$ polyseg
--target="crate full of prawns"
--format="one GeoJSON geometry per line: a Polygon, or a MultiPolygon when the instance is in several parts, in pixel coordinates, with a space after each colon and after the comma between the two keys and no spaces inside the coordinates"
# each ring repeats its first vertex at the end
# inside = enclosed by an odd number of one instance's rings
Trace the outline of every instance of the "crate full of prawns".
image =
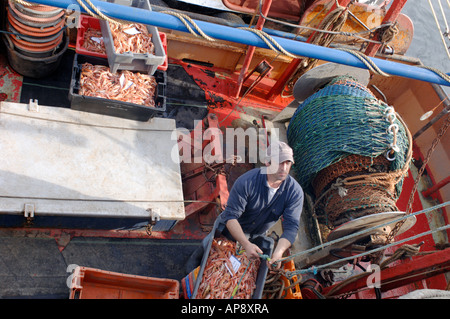
{"type": "MultiPolygon", "coordinates": [[[[265,260],[259,259],[249,259],[246,255],[244,251],[240,251],[239,244],[222,233],[226,225],[220,223],[216,223],[213,229],[213,235],[208,243],[198,270],[191,299],[261,299],[268,270],[268,266],[265,260]]],[[[265,255],[271,256],[274,244],[273,238],[263,236],[258,236],[249,240],[262,250],[265,255]]]]}
{"type": "MultiPolygon", "coordinates": [[[[114,73],[118,70],[127,70],[143,72],[153,75],[158,67],[164,64],[166,59],[166,54],[163,43],[159,35],[157,27],[138,23],[128,23],[122,22],[118,23],[114,23],[101,19],[100,22],[101,30],[110,68],[114,73]]],[[[129,0],[128,6],[140,9],[151,11],[150,0],[129,0]]],[[[107,2],[119,3],[119,0],[110,0],[107,2]]]]}
{"type": "Polygon", "coordinates": [[[139,121],[147,121],[166,109],[166,96],[167,76],[164,71],[158,71],[153,75],[125,70],[112,73],[109,67],[107,60],[102,58],[75,54],[73,66],[73,70],[69,93],[69,99],[71,103],[71,109],[139,121]]]}

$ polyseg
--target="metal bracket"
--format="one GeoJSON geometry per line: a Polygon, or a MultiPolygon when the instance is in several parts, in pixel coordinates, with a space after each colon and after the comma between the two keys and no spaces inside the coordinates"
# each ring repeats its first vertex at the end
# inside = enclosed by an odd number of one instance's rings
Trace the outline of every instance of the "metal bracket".
{"type": "Polygon", "coordinates": [[[150,221],[155,223],[160,220],[160,209],[158,208],[151,208],[146,210],[150,213],[150,221]]]}
{"type": "Polygon", "coordinates": [[[33,100],[31,98],[28,105],[28,110],[32,112],[38,112],[40,111],[40,107],[38,103],[38,100],[37,99],[33,100]]]}
{"type": "Polygon", "coordinates": [[[25,204],[24,209],[24,217],[27,218],[34,218],[35,209],[35,205],[33,204],[25,204]]]}
{"type": "Polygon", "coordinates": [[[24,207],[24,216],[26,219],[26,221],[25,226],[28,227],[32,226],[35,213],[35,205],[33,204],[25,204],[24,207]]]}

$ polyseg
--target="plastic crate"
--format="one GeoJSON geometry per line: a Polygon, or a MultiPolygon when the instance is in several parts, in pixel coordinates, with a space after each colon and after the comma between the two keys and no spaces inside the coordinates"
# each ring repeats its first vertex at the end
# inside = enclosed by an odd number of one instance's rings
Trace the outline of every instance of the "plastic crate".
{"type": "MultiPolygon", "coordinates": [[[[221,236],[225,226],[223,223],[218,223],[216,222],[212,231],[214,235],[210,239],[205,250],[201,263],[200,268],[194,277],[196,278],[194,288],[191,299],[195,299],[197,295],[198,289],[202,280],[203,274],[212,244],[213,239],[221,236]]],[[[268,267],[266,262],[262,260],[260,266],[258,270],[256,281],[256,287],[253,292],[252,299],[261,299],[264,288],[266,278],[268,271],[268,267]]],[[[264,236],[258,236],[249,240],[258,246],[262,250],[264,254],[271,256],[274,246],[274,242],[272,238],[264,236]]]]}
{"type": "MultiPolygon", "coordinates": [[[[100,20],[96,18],[89,16],[85,15],[81,15],[79,22],[79,26],[77,32],[76,49],[76,53],[84,55],[94,56],[103,58],[107,59],[106,50],[104,54],[90,51],[83,47],[84,41],[84,36],[86,31],[91,28],[92,29],[101,31],[100,20]]],[[[167,44],[167,35],[163,32],[159,32],[159,36],[165,53],[165,58],[163,64],[157,67],[157,70],[166,71],[168,67],[167,44]]]]}
{"type": "Polygon", "coordinates": [[[191,299],[192,297],[192,293],[194,290],[197,277],[198,279],[198,274],[200,270],[200,266],[199,266],[189,273],[189,274],[182,278],[181,282],[182,292],[183,290],[183,295],[185,299],[191,299]]]}
{"type": "Polygon", "coordinates": [[[168,63],[167,48],[167,37],[166,33],[162,32],[159,32],[159,34],[164,50],[165,54],[165,58],[163,64],[159,66],[158,66],[157,70],[166,71],[168,67],[168,63]]]}
{"type": "Polygon", "coordinates": [[[71,103],[71,109],[106,115],[139,121],[147,121],[155,116],[159,112],[164,112],[166,109],[166,97],[165,93],[167,82],[167,77],[166,73],[162,71],[158,71],[154,74],[157,84],[155,95],[155,107],[150,107],[132,103],[109,99],[79,95],[80,84],[79,84],[81,72],[82,64],[86,62],[96,65],[108,65],[108,60],[96,57],[75,54],[73,65],[73,70],[69,93],[69,99],[71,103]]]}
{"type": "Polygon", "coordinates": [[[179,292],[180,286],[178,281],[173,279],[166,279],[133,275],[107,271],[93,268],[83,267],[77,267],[74,271],[72,278],[69,298],[72,299],[179,299],[179,292]]]}
{"type": "MultiPolygon", "coordinates": [[[[128,52],[121,54],[116,53],[110,28],[109,22],[105,20],[101,20],[100,23],[110,68],[113,73],[119,70],[126,70],[144,72],[153,75],[159,66],[164,64],[166,59],[166,55],[157,27],[148,25],[147,26],[148,31],[152,34],[152,40],[155,50],[155,54],[151,54],[149,53],[143,54],[128,52]]],[[[148,0],[133,0],[130,2],[132,7],[134,7],[151,11],[151,7],[148,0]]],[[[119,0],[108,0],[108,2],[117,3],[121,4],[119,0]]]]}
{"type": "MultiPolygon", "coordinates": [[[[284,299],[303,299],[300,287],[298,283],[297,282],[299,278],[295,275],[290,279],[283,275],[280,277],[284,284],[284,287],[289,287],[289,288],[285,290],[285,294],[283,298],[284,299]]],[[[285,271],[289,271],[292,272],[296,270],[295,268],[295,264],[293,260],[289,260],[288,262],[284,263],[283,267],[285,271]]]]}
{"type": "Polygon", "coordinates": [[[104,54],[96,52],[90,51],[83,47],[84,41],[84,37],[85,33],[88,29],[92,29],[101,31],[100,23],[99,19],[89,16],[83,15],[83,13],[80,17],[79,24],[77,31],[76,49],[76,53],[84,55],[94,56],[103,58],[107,59],[106,50],[104,54]]]}

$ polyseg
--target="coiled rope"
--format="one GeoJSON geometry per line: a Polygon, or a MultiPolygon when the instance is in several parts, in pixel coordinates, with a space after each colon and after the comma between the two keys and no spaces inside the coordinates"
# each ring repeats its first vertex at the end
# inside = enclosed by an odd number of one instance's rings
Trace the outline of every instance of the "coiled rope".
{"type": "Polygon", "coordinates": [[[36,5],[22,0],[12,0],[12,1],[20,4],[26,6],[34,6],[36,5]]]}
{"type": "MultiPolygon", "coordinates": [[[[283,299],[287,296],[289,289],[295,288],[302,280],[302,276],[299,276],[291,281],[286,275],[287,270],[281,269],[270,269],[266,277],[264,286],[263,295],[262,294],[263,299],[283,299]],[[284,277],[289,281],[289,285],[286,285],[282,277],[284,277]]],[[[291,278],[295,276],[289,277],[291,278]]]]}
{"type": "MultiPolygon", "coordinates": [[[[346,7],[341,6],[337,0],[335,0],[336,8],[325,17],[318,27],[321,30],[332,31],[336,32],[332,34],[320,32],[315,32],[312,36],[310,42],[312,44],[328,47],[332,43],[336,36],[338,31],[340,31],[346,22],[348,15],[348,11],[346,7]]],[[[305,58],[302,62],[292,76],[286,83],[282,93],[282,97],[287,97],[292,96],[294,85],[298,78],[309,70],[316,66],[319,60],[312,58],[305,58]]]]}
{"type": "MultiPolygon", "coordinates": [[[[390,23],[384,24],[370,29],[365,25],[366,30],[355,33],[350,32],[327,30],[303,25],[293,24],[285,21],[277,20],[265,15],[262,11],[261,6],[262,0],[259,0],[259,13],[261,17],[268,21],[283,25],[296,29],[300,29],[312,31],[327,34],[337,35],[347,37],[351,37],[367,42],[381,44],[386,44],[393,40],[396,34],[397,35],[399,31],[395,24],[390,23]],[[382,32],[381,41],[376,40],[365,37],[359,36],[366,33],[371,34],[377,30],[382,30],[380,29],[385,29],[382,32]]],[[[311,20],[313,20],[325,10],[329,9],[329,5],[334,1],[332,0],[311,20]]],[[[349,10],[348,12],[350,16],[355,17],[349,10]]]]}
{"type": "Polygon", "coordinates": [[[118,19],[111,18],[102,13],[98,8],[94,6],[92,2],[89,0],[77,0],[77,1],[90,15],[99,19],[102,19],[114,24],[122,24],[127,23],[118,19]],[[95,13],[90,10],[89,7],[82,1],[85,1],[95,12],[95,13]]]}
{"type": "Polygon", "coordinates": [[[399,30],[397,26],[397,22],[394,23],[394,24],[384,27],[384,30],[381,31],[381,36],[380,36],[382,44],[386,44],[392,41],[399,32],[399,30]]]}
{"type": "Polygon", "coordinates": [[[376,74],[387,77],[391,76],[389,74],[383,71],[367,56],[359,51],[342,48],[337,48],[338,50],[346,52],[351,54],[358,58],[361,62],[363,62],[366,67],[372,72],[376,74]]]}
{"type": "Polygon", "coordinates": [[[245,27],[239,27],[238,29],[246,30],[247,31],[252,32],[261,38],[266,44],[269,48],[276,52],[280,54],[281,53],[289,57],[294,58],[300,58],[300,56],[294,55],[287,51],[276,41],[268,34],[265,32],[261,30],[245,27]]]}
{"type": "Polygon", "coordinates": [[[316,198],[313,208],[313,214],[318,217],[319,223],[331,230],[350,220],[382,212],[397,211],[396,202],[401,192],[403,179],[407,172],[412,158],[412,137],[405,123],[392,107],[379,100],[364,86],[348,75],[335,78],[323,88],[305,100],[297,109],[291,119],[287,131],[287,139],[294,152],[296,178],[305,191],[315,194],[316,198]]]}

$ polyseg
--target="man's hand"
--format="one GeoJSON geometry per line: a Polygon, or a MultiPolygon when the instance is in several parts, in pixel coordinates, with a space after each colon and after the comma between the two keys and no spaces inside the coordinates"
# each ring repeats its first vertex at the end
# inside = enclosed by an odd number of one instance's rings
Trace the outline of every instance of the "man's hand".
{"type": "Polygon", "coordinates": [[[261,249],[256,245],[250,242],[245,235],[239,223],[236,219],[232,219],[227,221],[226,225],[230,233],[233,237],[236,240],[240,243],[242,247],[245,251],[248,258],[259,258],[258,254],[262,254],[263,253],[261,249]]]}
{"type": "Polygon", "coordinates": [[[243,246],[241,242],[241,244],[243,247],[248,258],[250,259],[255,258],[259,258],[259,255],[264,253],[263,252],[258,246],[254,244],[249,241],[247,241],[243,246]]]}
{"type": "Polygon", "coordinates": [[[281,255],[277,253],[276,255],[276,250],[272,255],[272,257],[270,261],[268,261],[269,266],[271,266],[276,269],[280,269],[281,265],[281,263],[280,259],[282,258],[282,253],[281,255]]]}
{"type": "Polygon", "coordinates": [[[280,238],[278,242],[277,246],[272,255],[272,257],[270,261],[269,260],[269,265],[275,267],[275,269],[279,269],[281,266],[281,260],[284,253],[291,245],[289,241],[284,238],[280,238]]]}

